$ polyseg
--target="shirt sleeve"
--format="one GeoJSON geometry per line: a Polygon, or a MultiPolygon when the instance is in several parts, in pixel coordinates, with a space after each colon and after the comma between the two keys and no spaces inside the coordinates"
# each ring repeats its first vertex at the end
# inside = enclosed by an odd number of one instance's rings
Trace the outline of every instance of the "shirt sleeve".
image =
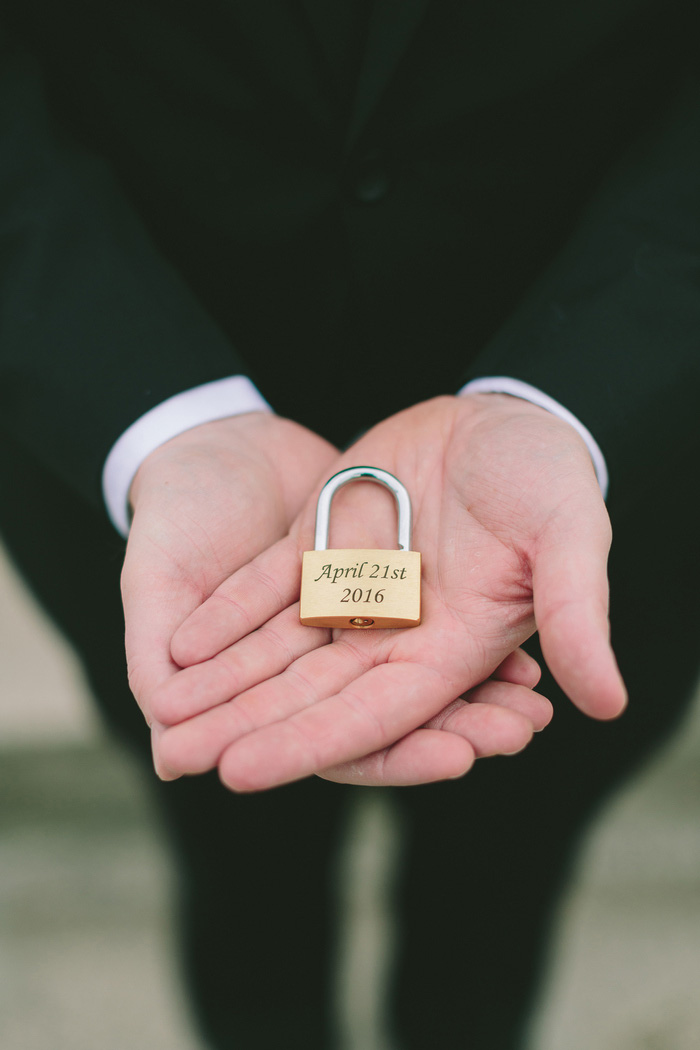
{"type": "Polygon", "coordinates": [[[120,436],[112,447],[105,462],[102,477],[103,496],[110,519],[122,536],[127,537],[130,525],[130,516],[128,498],[131,483],[141,463],[155,449],[177,435],[202,424],[244,413],[259,411],[272,412],[271,408],[250,380],[243,376],[233,376],[206,384],[177,394],[153,408],[138,419],[120,436]]]}

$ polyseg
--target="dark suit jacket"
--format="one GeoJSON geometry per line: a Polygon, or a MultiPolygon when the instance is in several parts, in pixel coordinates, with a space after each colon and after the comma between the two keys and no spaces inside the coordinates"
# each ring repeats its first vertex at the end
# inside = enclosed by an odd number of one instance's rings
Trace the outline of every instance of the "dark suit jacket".
{"type": "Polygon", "coordinates": [[[700,108],[693,66],[698,37],[693,4],[620,0],[401,1],[235,0],[172,4],[157,0],[24,0],[9,7],[2,57],[0,401],[1,426],[64,481],[97,505],[101,464],[114,439],[140,414],[178,390],[239,371],[250,374],[276,409],[342,442],[387,414],[481,374],[510,374],[536,384],[568,406],[590,427],[610,462],[614,494],[697,438],[696,405],[699,384],[700,108]]]}
{"type": "MultiPolygon", "coordinates": [[[[403,793],[401,801],[419,814],[408,848],[402,904],[415,932],[402,943],[404,1039],[407,1046],[453,1046],[463,1024],[464,988],[477,989],[468,1010],[473,1046],[509,1047],[537,962],[537,930],[553,899],[577,829],[600,797],[672,724],[696,674],[700,616],[695,519],[687,502],[700,486],[687,483],[675,459],[697,442],[700,318],[700,107],[693,75],[696,0],[205,0],[7,0],[0,131],[0,427],[0,526],[24,572],[84,656],[104,711],[149,753],[141,717],[126,693],[118,587],[122,547],[100,507],[100,467],[114,439],[141,413],[181,389],[239,371],[250,373],[274,407],[340,442],[400,407],[455,389],[470,375],[505,373],[531,381],[570,407],[595,433],[610,463],[612,500],[636,503],[618,510],[612,567],[614,642],[635,701],[625,719],[602,728],[560,703],[552,727],[517,764],[480,764],[460,794],[403,793]],[[444,929],[454,947],[432,965],[444,929]],[[456,900],[479,901],[479,909],[453,907],[456,900]]],[[[285,1024],[284,1045],[328,1045],[312,1036],[324,1014],[307,989],[323,994],[329,974],[319,903],[325,893],[312,876],[325,871],[318,807],[338,804],[328,786],[300,803],[296,787],[239,804],[210,778],[187,778],[162,790],[189,874],[188,919],[203,1014],[215,1046],[244,1045],[246,1019],[257,1036],[272,999],[307,1004],[314,1018],[285,1024]],[[259,975],[260,909],[231,909],[261,895],[275,942],[259,975]],[[301,857],[299,905],[288,909],[290,857],[301,857]],[[301,840],[299,814],[313,813],[313,835],[301,840]],[[278,946],[294,944],[293,967],[278,946]]]]}

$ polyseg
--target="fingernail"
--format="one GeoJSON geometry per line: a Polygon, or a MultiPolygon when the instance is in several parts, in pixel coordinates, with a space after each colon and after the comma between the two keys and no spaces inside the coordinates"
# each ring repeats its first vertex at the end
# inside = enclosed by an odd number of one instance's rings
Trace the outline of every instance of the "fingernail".
{"type": "Polygon", "coordinates": [[[151,743],[152,757],[155,773],[162,781],[167,782],[179,779],[181,775],[169,769],[158,760],[158,743],[165,731],[165,727],[160,723],[154,721],[151,728],[151,743]]]}
{"type": "Polygon", "coordinates": [[[162,767],[160,768],[154,767],[157,775],[162,782],[171,782],[180,778],[183,774],[175,773],[162,767]]]}

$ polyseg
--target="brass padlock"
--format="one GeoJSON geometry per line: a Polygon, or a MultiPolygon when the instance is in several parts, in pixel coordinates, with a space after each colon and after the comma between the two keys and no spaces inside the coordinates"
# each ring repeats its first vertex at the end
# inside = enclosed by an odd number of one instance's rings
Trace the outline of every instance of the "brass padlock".
{"type": "Polygon", "coordinates": [[[379,468],[361,466],[344,470],[333,476],[322,489],[317,503],[315,550],[304,552],[301,585],[300,618],[303,625],[348,628],[399,628],[419,625],[421,615],[420,579],[421,575],[421,554],[410,550],[412,521],[410,498],[406,489],[393,475],[379,468]],[[395,495],[398,509],[398,550],[356,549],[328,549],[330,506],[335,492],[347,483],[362,479],[381,483],[395,495]]]}

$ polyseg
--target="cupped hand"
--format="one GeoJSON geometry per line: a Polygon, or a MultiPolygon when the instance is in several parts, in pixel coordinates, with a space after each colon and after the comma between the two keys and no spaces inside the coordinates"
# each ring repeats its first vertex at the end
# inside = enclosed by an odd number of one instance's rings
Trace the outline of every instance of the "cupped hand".
{"type": "MultiPolygon", "coordinates": [[[[130,686],[149,724],[155,720],[150,701],[154,693],[179,670],[171,655],[171,641],[176,629],[234,573],[288,533],[289,527],[307,500],[319,477],[326,474],[338,451],[306,428],[271,414],[258,412],[228,418],[192,428],[153,451],[142,464],[130,489],[133,516],[122,576],[122,589],[126,627],[126,649],[130,686]]],[[[227,622],[228,608],[222,594],[208,603],[207,620],[227,622]]],[[[252,629],[265,604],[253,602],[248,610],[240,610],[252,629]]],[[[308,649],[327,633],[310,631],[305,640],[308,649]]]]}
{"type": "MultiPolygon", "coordinates": [[[[586,447],[572,428],[534,405],[501,395],[475,395],[463,398],[440,398],[411,408],[374,427],[332,465],[334,470],[365,464],[386,468],[408,487],[414,506],[414,547],[423,554],[423,622],[406,630],[334,631],[332,642],[317,634],[312,646],[301,651],[306,629],[297,623],[300,553],[312,545],[317,490],[288,535],[228,579],[176,632],[171,651],[178,665],[189,667],[159,691],[156,705],[162,722],[169,711],[189,720],[159,732],[155,761],[166,776],[217,767],[225,784],[239,791],[264,788],[315,773],[356,780],[391,763],[398,784],[457,774],[454,757],[443,758],[458,736],[479,754],[469,734],[474,694],[537,627],[546,659],[563,690],[585,712],[597,718],[615,717],[625,707],[626,695],[608,640],[606,563],[611,529],[586,447]],[[250,681],[250,669],[268,648],[287,651],[287,667],[262,682],[259,666],[250,681]]],[[[356,484],[339,491],[332,508],[331,547],[388,548],[396,546],[391,496],[373,484],[356,484]]],[[[520,713],[533,729],[543,713],[520,713]]],[[[522,685],[506,681],[508,696],[522,685]]],[[[506,703],[496,702],[499,712],[513,713],[506,703]]],[[[462,773],[470,757],[461,747],[462,773]]]]}

